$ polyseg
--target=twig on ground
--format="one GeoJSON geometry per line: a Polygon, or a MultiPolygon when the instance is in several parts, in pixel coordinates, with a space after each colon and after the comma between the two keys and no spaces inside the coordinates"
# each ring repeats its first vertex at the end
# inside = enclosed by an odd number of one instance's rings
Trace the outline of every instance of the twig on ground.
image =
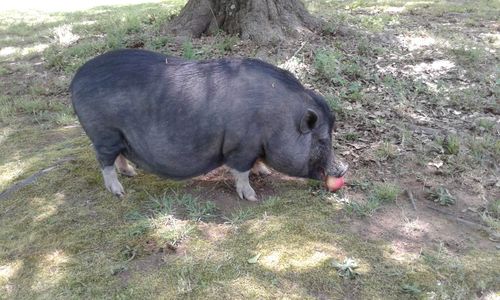
{"type": "Polygon", "coordinates": [[[292,55],[290,59],[296,56],[303,48],[307,43],[307,41],[303,41],[305,42],[302,42],[302,44],[299,48],[299,49],[295,51],[293,55],[292,55]]]}
{"type": "Polygon", "coordinates": [[[0,200],[6,199],[9,195],[19,190],[24,187],[37,181],[37,179],[56,168],[57,167],[62,164],[66,162],[74,160],[73,156],[59,160],[51,166],[42,170],[41,170],[26,178],[12,185],[2,192],[0,194],[0,200]]]}
{"type": "Polygon", "coordinates": [[[406,192],[410,200],[414,210],[417,211],[417,209],[414,198],[413,194],[410,190],[406,190],[406,192]]]}
{"type": "Polygon", "coordinates": [[[493,231],[489,228],[481,224],[471,221],[458,217],[453,214],[438,208],[431,206],[427,205],[428,208],[442,214],[449,219],[456,221],[460,223],[468,225],[474,228],[479,230],[483,230],[489,233],[493,231]]]}

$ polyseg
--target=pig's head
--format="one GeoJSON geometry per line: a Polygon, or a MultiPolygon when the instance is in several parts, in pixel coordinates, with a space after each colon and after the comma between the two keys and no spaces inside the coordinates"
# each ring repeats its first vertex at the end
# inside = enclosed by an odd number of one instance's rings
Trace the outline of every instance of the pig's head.
{"type": "Polygon", "coordinates": [[[276,149],[271,149],[266,156],[266,162],[279,171],[294,176],[320,180],[324,180],[328,177],[343,177],[348,168],[347,165],[335,159],[332,146],[332,133],[335,121],[335,116],[330,110],[325,100],[320,96],[308,90],[307,93],[308,98],[304,106],[292,109],[294,117],[286,127],[281,129],[279,134],[274,135],[274,138],[277,143],[271,143],[276,149]]]}
{"type": "Polygon", "coordinates": [[[335,120],[333,113],[326,112],[322,111],[318,112],[308,109],[301,120],[300,133],[304,135],[309,135],[310,144],[309,149],[309,155],[307,163],[307,175],[302,177],[320,180],[324,180],[327,176],[339,177],[343,177],[347,170],[347,166],[335,158],[332,147],[332,132],[335,120]],[[322,118],[326,121],[321,122],[322,118]]]}

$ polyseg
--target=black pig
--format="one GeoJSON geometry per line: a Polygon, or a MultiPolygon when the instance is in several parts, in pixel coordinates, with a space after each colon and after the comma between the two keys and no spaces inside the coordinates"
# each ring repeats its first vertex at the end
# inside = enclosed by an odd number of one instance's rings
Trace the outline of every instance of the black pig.
{"type": "MultiPolygon", "coordinates": [[[[261,161],[280,172],[293,176],[325,180],[326,176],[342,177],[348,168],[335,160],[332,151],[332,129],[335,121],[324,99],[310,90],[304,88],[296,78],[288,72],[256,59],[226,59],[199,61],[188,61],[148,51],[128,49],[108,52],[85,63],[76,73],[70,87],[73,106],[82,126],[94,145],[107,189],[117,196],[124,196],[124,190],[118,179],[114,166],[123,174],[133,176],[136,172],[126,159],[131,161],[141,168],[168,178],[183,179],[201,175],[222,165],[228,165],[236,179],[236,190],[241,198],[256,201],[257,197],[248,180],[249,172],[257,161],[261,161]]],[[[260,165],[260,172],[266,172],[265,167],[260,165]]]]}

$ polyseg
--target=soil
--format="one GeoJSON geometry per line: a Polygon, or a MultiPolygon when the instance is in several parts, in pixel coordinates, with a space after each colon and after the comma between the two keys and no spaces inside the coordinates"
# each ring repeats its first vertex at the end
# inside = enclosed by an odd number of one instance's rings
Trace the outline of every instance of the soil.
{"type": "Polygon", "coordinates": [[[226,167],[220,167],[204,175],[192,179],[186,187],[187,191],[202,199],[208,199],[216,203],[218,209],[222,215],[229,215],[240,210],[259,205],[259,202],[270,197],[279,195],[280,191],[277,187],[285,182],[304,183],[305,180],[288,176],[275,171],[269,168],[272,173],[266,176],[262,176],[253,174],[250,175],[250,183],[257,194],[260,201],[256,202],[241,200],[237,195],[232,176],[226,167]]]}
{"type": "MultiPolygon", "coordinates": [[[[394,253],[403,255],[417,255],[425,248],[435,248],[442,244],[452,251],[461,252],[473,249],[485,250],[494,248],[497,243],[494,239],[490,239],[489,230],[482,224],[480,213],[487,203],[465,187],[455,186],[449,189],[454,191],[455,205],[447,206],[442,206],[428,199],[430,186],[414,179],[404,178],[398,182],[403,192],[399,195],[395,205],[384,206],[369,218],[349,218],[348,230],[360,235],[368,240],[383,240],[392,242],[394,253]],[[406,191],[411,191],[415,204],[414,208],[406,191]],[[466,222],[456,221],[458,217],[466,222]]],[[[222,215],[228,215],[239,210],[259,205],[258,203],[238,199],[229,171],[225,168],[219,168],[203,176],[195,178],[186,188],[202,199],[209,199],[214,202],[222,215]]],[[[271,175],[264,177],[251,175],[251,183],[260,199],[266,199],[272,196],[278,196],[284,191],[277,188],[290,180],[294,184],[304,184],[304,180],[290,177],[273,171],[271,175]]],[[[222,223],[226,221],[221,219],[215,224],[204,224],[203,231],[206,237],[211,240],[216,239],[220,235],[226,234],[227,230],[222,223]]],[[[363,199],[365,194],[356,192],[350,185],[349,181],[355,179],[357,175],[349,175],[346,184],[345,191],[354,201],[363,199]]],[[[341,215],[335,222],[344,222],[341,215]]]]}

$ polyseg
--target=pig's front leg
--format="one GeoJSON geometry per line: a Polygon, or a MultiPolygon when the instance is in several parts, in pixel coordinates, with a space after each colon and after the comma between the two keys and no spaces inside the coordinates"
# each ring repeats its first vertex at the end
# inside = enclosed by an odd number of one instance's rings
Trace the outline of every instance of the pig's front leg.
{"type": "Polygon", "coordinates": [[[251,201],[258,201],[254,190],[250,185],[249,180],[249,176],[250,170],[243,172],[238,171],[235,169],[231,169],[231,173],[232,173],[235,179],[235,183],[237,192],[239,196],[241,199],[245,199],[251,201]]]}

